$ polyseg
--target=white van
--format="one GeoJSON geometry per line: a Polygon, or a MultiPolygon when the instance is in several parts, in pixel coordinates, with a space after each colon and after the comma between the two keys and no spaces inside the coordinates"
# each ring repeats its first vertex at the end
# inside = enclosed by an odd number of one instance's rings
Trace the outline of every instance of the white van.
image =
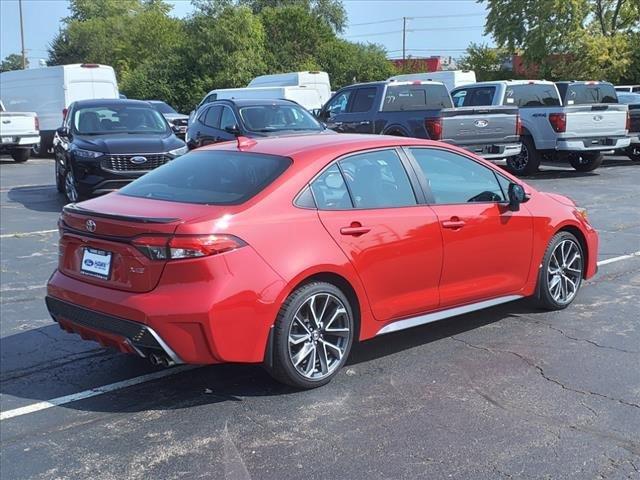
{"type": "Polygon", "coordinates": [[[17,112],[36,112],[40,123],[40,148],[35,153],[46,153],[52,146],[55,130],[62,125],[64,111],[74,101],[89,99],[109,99],[120,98],[115,73],[112,67],[98,64],[74,64],[4,72],[0,74],[0,89],[3,101],[7,110],[17,112]]]}
{"type": "Polygon", "coordinates": [[[472,83],[476,83],[476,76],[474,71],[470,70],[454,70],[450,71],[442,71],[418,73],[406,74],[397,75],[389,78],[388,81],[426,81],[430,80],[444,83],[448,90],[450,91],[457,87],[472,83]]]}
{"type": "Polygon", "coordinates": [[[328,73],[320,71],[305,71],[301,72],[295,72],[276,74],[264,75],[254,78],[248,85],[248,87],[273,87],[277,86],[304,87],[317,90],[320,94],[321,104],[319,108],[331,98],[331,87],[328,73]]]}

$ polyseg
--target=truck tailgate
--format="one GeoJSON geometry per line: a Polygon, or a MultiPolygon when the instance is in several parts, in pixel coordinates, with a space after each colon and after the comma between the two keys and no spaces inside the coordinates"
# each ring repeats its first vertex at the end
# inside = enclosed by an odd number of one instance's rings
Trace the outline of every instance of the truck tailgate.
{"type": "Polygon", "coordinates": [[[566,114],[566,131],[562,134],[557,135],[561,138],[573,138],[578,137],[582,138],[610,136],[624,136],[626,132],[627,105],[617,104],[599,104],[595,105],[580,105],[564,107],[566,114]]]}
{"type": "Polygon", "coordinates": [[[518,109],[513,107],[495,106],[497,107],[464,107],[442,110],[442,141],[460,146],[471,145],[500,144],[519,142],[517,127],[518,109]]]}
{"type": "Polygon", "coordinates": [[[21,136],[32,134],[38,134],[35,122],[35,114],[31,113],[2,112],[0,115],[0,136],[4,137],[21,136]]]}

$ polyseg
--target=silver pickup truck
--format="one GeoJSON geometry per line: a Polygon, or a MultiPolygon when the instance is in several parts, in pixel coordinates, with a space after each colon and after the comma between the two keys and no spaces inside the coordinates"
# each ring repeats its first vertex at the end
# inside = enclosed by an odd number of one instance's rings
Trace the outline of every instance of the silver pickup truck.
{"type": "Polygon", "coordinates": [[[451,97],[443,83],[430,81],[396,82],[383,81],[352,85],[337,91],[317,115],[330,129],[343,133],[358,133],[381,134],[422,138],[442,141],[468,150],[488,159],[499,159],[519,154],[521,150],[518,109],[514,106],[453,108],[451,97]]]}
{"type": "Polygon", "coordinates": [[[38,119],[35,113],[31,112],[6,112],[3,104],[0,100],[0,153],[9,153],[16,162],[24,162],[29,158],[32,147],[38,144],[40,139],[38,119]]]}
{"type": "Polygon", "coordinates": [[[511,80],[509,81],[483,82],[463,86],[452,91],[451,95],[456,106],[501,105],[519,107],[523,130],[521,154],[507,159],[507,164],[512,171],[519,175],[529,175],[535,173],[543,159],[550,160],[569,161],[577,171],[592,171],[602,164],[603,152],[629,147],[630,141],[627,132],[627,106],[614,103],[596,103],[584,104],[576,99],[563,105],[557,86],[553,82],[534,80],[511,80]]]}

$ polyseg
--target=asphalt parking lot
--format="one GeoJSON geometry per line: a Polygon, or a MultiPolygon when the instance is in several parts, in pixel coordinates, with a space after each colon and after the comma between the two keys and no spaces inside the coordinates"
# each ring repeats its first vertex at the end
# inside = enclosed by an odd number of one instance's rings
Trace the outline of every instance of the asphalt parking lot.
{"type": "Polygon", "coordinates": [[[357,346],[347,367],[327,387],[299,393],[274,382],[259,366],[235,365],[159,370],[142,360],[108,351],[64,332],[49,318],[44,304],[45,284],[57,262],[57,217],[64,202],[53,184],[53,161],[36,159],[20,165],[3,156],[0,160],[1,321],[0,326],[1,478],[6,479],[280,479],[414,479],[418,478],[489,479],[631,479],[640,478],[640,166],[620,157],[608,157],[601,169],[583,175],[570,168],[544,166],[541,173],[527,181],[539,189],[566,194],[588,209],[591,221],[600,231],[600,273],[584,285],[575,303],[567,310],[550,313],[537,311],[521,301],[383,337],[357,346]]]}

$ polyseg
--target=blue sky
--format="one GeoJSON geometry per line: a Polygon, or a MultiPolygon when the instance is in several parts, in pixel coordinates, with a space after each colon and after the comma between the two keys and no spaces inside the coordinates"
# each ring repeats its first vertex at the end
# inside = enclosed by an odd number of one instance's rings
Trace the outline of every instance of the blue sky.
{"type": "MultiPolygon", "coordinates": [[[[402,53],[402,16],[410,17],[407,21],[407,44],[408,54],[418,57],[436,55],[459,57],[471,42],[491,44],[491,39],[483,36],[483,27],[485,19],[485,7],[474,0],[344,0],[350,24],[342,36],[350,41],[380,43],[388,50],[390,58],[400,58],[402,53]]],[[[23,0],[23,14],[25,29],[25,45],[32,64],[37,64],[38,59],[47,57],[47,47],[61,26],[61,19],[68,15],[68,0],[23,0]]],[[[0,0],[0,59],[11,53],[20,53],[20,42],[17,0],[0,0]]],[[[174,7],[172,14],[183,18],[193,10],[189,0],[171,0],[174,7]]]]}

